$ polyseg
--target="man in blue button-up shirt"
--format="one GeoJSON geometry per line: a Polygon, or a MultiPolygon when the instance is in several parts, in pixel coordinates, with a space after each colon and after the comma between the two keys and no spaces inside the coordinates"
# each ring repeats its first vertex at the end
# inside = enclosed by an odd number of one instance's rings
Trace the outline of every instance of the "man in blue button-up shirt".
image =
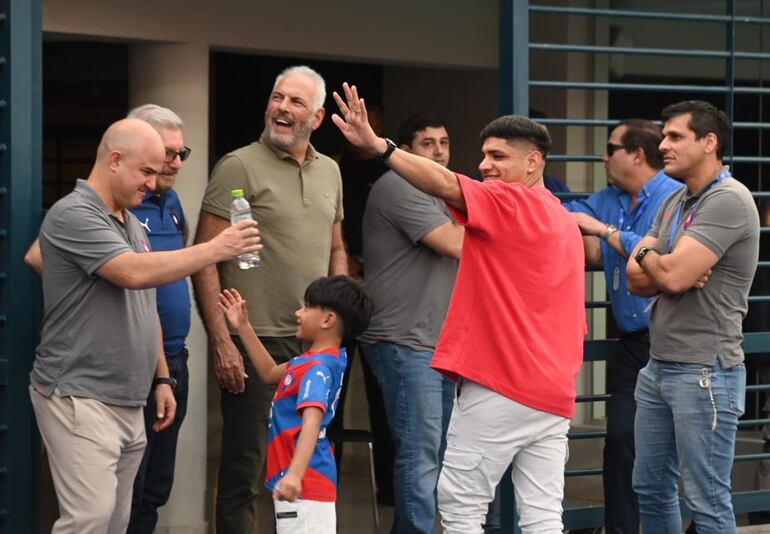
{"type": "Polygon", "coordinates": [[[661,170],[663,163],[658,147],[663,138],[659,128],[653,123],[638,119],[628,119],[612,130],[603,159],[610,185],[586,198],[565,204],[565,208],[573,213],[584,236],[587,263],[603,267],[613,314],[621,333],[613,371],[609,383],[611,398],[608,404],[607,435],[604,454],[605,525],[607,534],[639,532],[639,518],[637,500],[631,485],[634,456],[634,422],[635,410],[634,392],[638,371],[646,365],[649,355],[648,323],[650,299],[632,295],[628,292],[625,271],[627,258],[636,245],[646,234],[662,201],[682,184],[665,175],[661,170]]]}

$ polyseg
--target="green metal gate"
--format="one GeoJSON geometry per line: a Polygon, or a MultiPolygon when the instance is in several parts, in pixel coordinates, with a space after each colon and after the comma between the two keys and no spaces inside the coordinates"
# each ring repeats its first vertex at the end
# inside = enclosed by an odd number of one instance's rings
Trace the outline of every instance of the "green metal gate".
{"type": "Polygon", "coordinates": [[[41,215],[42,67],[41,63],[42,37],[42,8],[40,0],[0,0],[0,532],[17,534],[39,532],[38,471],[40,447],[27,389],[38,329],[39,302],[36,276],[23,262],[24,253],[36,234],[41,215]]]}
{"type": "MultiPolygon", "coordinates": [[[[567,93],[576,90],[609,95],[625,92],[641,95],[653,93],[678,95],[676,99],[724,97],[719,104],[733,121],[737,136],[753,131],[759,138],[756,153],[733,155],[732,149],[726,159],[732,165],[739,165],[744,172],[757,175],[757,182],[761,187],[765,164],[770,163],[770,157],[763,155],[763,133],[770,125],[762,119],[762,95],[770,95],[770,88],[764,87],[761,71],[756,85],[736,85],[736,61],[759,62],[770,60],[770,54],[761,51],[763,29],[770,28],[770,17],[736,14],[736,0],[725,0],[723,14],[666,11],[662,12],[611,9],[612,0],[596,0],[582,3],[593,7],[575,7],[576,2],[552,2],[548,5],[530,4],[529,0],[500,0],[500,89],[501,113],[529,115],[531,90],[567,93]],[[555,53],[595,58],[618,54],[659,58],[660,61],[689,60],[724,61],[724,83],[652,83],[646,80],[635,80],[630,83],[602,79],[576,80],[530,79],[532,54],[540,56],[555,53]],[[534,42],[531,33],[531,16],[585,18],[595,21],[624,20],[649,20],[698,25],[706,31],[710,28],[721,38],[718,48],[706,49],[627,46],[600,42],[534,42]],[[758,96],[759,119],[747,121],[735,121],[737,97],[758,96]],[[747,27],[759,32],[760,51],[755,52],[736,50],[736,30],[745,31],[747,27]]],[[[605,129],[616,125],[622,117],[577,116],[537,119],[551,128],[581,127],[591,129],[597,150],[606,140],[605,129]]],[[[565,501],[564,523],[567,529],[603,526],[604,506],[575,506],[565,501]]],[[[770,491],[734,492],[733,501],[737,513],[770,509],[770,491]]],[[[506,533],[519,532],[513,505],[514,499],[510,476],[505,476],[501,489],[503,500],[502,531],[506,533]]],[[[612,360],[617,340],[587,340],[585,347],[585,362],[596,362],[612,360]]],[[[743,345],[748,359],[762,353],[770,353],[770,332],[747,333],[743,345]]],[[[564,154],[549,155],[550,162],[580,162],[587,164],[602,161],[596,153],[564,154]]],[[[602,466],[566,470],[565,477],[601,476],[602,466]]],[[[605,402],[609,397],[604,391],[578,396],[577,403],[605,402]]],[[[569,439],[604,439],[606,431],[570,432],[569,439]]],[[[739,422],[739,428],[754,427],[769,423],[769,419],[744,419],[739,422]]],[[[770,454],[735,455],[735,463],[770,458],[770,454]]],[[[671,2],[674,9],[702,9],[700,2],[671,2]]],[[[608,308],[607,298],[586,303],[588,309],[608,308]]],[[[765,385],[747,386],[747,395],[751,397],[770,387],[765,385]]],[[[752,295],[750,303],[770,301],[767,295],[752,295]]],[[[756,199],[770,198],[769,192],[755,191],[756,199]]],[[[759,261],[758,269],[770,269],[770,261],[759,261]]],[[[770,233],[770,228],[763,227],[762,234],[770,233]]],[[[658,116],[641,116],[656,121],[658,116]]]]}

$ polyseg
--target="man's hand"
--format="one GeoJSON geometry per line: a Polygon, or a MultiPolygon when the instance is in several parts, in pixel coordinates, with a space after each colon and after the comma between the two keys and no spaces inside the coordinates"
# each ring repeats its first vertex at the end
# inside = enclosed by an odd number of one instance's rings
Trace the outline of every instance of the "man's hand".
{"type": "Polygon", "coordinates": [[[162,431],[168,427],[173,423],[175,417],[177,404],[171,387],[167,384],[159,384],[154,388],[154,393],[156,405],[156,422],[152,425],[152,429],[156,432],[162,431]]]}
{"type": "Polygon", "coordinates": [[[229,226],[208,242],[213,249],[217,262],[229,260],[244,254],[258,251],[262,249],[261,240],[256,221],[250,220],[242,221],[234,225],[229,226]]]}
{"type": "Polygon", "coordinates": [[[373,153],[383,152],[385,150],[384,141],[378,137],[369,124],[367,111],[363,98],[359,98],[356,86],[349,86],[346,81],[343,85],[343,91],[345,95],[345,101],[336,91],[332,93],[342,116],[336,114],[332,114],[332,120],[350,143],[357,147],[365,149],[373,153]]]}
{"type": "Polygon", "coordinates": [[[212,344],[212,351],[214,355],[213,364],[215,375],[221,387],[233,394],[242,393],[245,389],[245,379],[247,376],[244,369],[243,360],[239,351],[230,338],[216,342],[212,344]]]}
{"type": "Polygon", "coordinates": [[[245,327],[249,325],[248,311],[246,302],[235,288],[223,290],[219,296],[219,306],[232,326],[237,329],[245,327]]]}
{"type": "Polygon", "coordinates": [[[708,281],[712,273],[712,269],[710,267],[695,283],[693,287],[698,288],[703,288],[708,281]]]}
{"type": "Polygon", "coordinates": [[[301,480],[289,471],[276,484],[273,491],[273,498],[277,500],[293,502],[297,499],[302,489],[302,484],[301,480]]]}
{"type": "Polygon", "coordinates": [[[579,212],[573,212],[572,214],[576,221],[583,235],[602,237],[607,229],[607,225],[604,223],[587,214],[579,212]]]}

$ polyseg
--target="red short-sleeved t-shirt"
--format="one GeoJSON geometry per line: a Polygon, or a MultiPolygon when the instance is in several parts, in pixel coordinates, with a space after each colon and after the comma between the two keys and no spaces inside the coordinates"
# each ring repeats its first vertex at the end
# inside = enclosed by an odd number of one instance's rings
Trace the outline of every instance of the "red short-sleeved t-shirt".
{"type": "Polygon", "coordinates": [[[453,378],[460,376],[478,383],[524,405],[568,418],[574,414],[575,380],[582,363],[584,336],[586,332],[584,294],[584,250],[580,232],[573,218],[546,188],[499,181],[478,182],[458,174],[467,207],[466,213],[452,210],[458,221],[465,226],[465,235],[459,270],[447,315],[432,362],[432,367],[453,378]]]}

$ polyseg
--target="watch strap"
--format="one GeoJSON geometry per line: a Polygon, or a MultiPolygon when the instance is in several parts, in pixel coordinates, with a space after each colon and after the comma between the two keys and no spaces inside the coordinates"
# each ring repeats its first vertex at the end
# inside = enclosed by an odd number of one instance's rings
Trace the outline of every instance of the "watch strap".
{"type": "Polygon", "coordinates": [[[387,146],[386,150],[384,152],[375,154],[375,158],[380,161],[384,162],[388,160],[397,147],[394,141],[388,138],[385,138],[387,146]]]}
{"type": "Polygon", "coordinates": [[[153,379],[152,386],[153,390],[157,386],[163,384],[169,385],[173,389],[171,390],[176,390],[177,383],[176,379],[169,377],[157,377],[153,379]]]}

